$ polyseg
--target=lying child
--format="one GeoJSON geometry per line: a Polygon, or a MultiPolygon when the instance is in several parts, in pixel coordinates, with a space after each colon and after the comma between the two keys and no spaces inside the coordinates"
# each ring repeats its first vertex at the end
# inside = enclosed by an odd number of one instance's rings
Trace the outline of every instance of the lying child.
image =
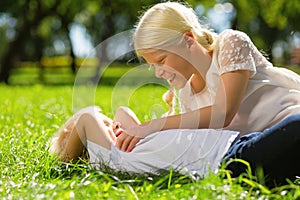
{"type": "MultiPolygon", "coordinates": [[[[88,107],[79,111],[67,121],[52,139],[50,150],[51,154],[57,156],[61,161],[68,162],[82,157],[85,149],[88,151],[89,158],[89,162],[96,167],[104,164],[115,170],[138,173],[152,173],[157,174],[164,170],[168,170],[172,168],[180,172],[196,175],[202,177],[206,176],[209,172],[217,173],[222,162],[227,162],[235,158],[242,159],[250,163],[253,173],[260,166],[271,180],[282,182],[287,178],[293,179],[300,174],[300,163],[298,158],[300,150],[300,135],[297,130],[300,130],[300,115],[294,115],[268,129],[259,133],[252,133],[239,138],[239,132],[227,130],[215,129],[178,129],[166,130],[154,133],[144,138],[138,138],[139,142],[131,152],[125,152],[116,147],[116,142],[119,135],[128,134],[124,130],[133,125],[140,124],[139,120],[130,109],[123,107],[118,109],[113,120],[101,113],[98,107],[88,107]],[[269,147],[263,151],[260,150],[267,145],[269,147]]],[[[245,171],[246,167],[242,164],[237,162],[232,162],[227,165],[227,169],[231,171],[233,176],[237,176],[245,171]]]]}
{"type": "Polygon", "coordinates": [[[115,143],[117,138],[125,129],[133,124],[137,124],[141,123],[130,109],[123,107],[118,109],[113,120],[99,112],[99,107],[88,107],[79,111],[67,121],[52,139],[50,150],[51,154],[57,156],[61,161],[68,162],[71,160],[76,160],[82,156],[85,149],[87,149],[89,156],[89,161],[92,165],[105,164],[116,170],[138,173],[158,173],[162,170],[168,170],[172,168],[185,173],[189,173],[198,174],[202,176],[206,174],[211,170],[216,173],[223,157],[238,134],[238,132],[209,129],[200,129],[190,130],[186,129],[168,130],[155,133],[140,140],[134,149],[130,152],[124,152],[115,147],[115,143]]]}

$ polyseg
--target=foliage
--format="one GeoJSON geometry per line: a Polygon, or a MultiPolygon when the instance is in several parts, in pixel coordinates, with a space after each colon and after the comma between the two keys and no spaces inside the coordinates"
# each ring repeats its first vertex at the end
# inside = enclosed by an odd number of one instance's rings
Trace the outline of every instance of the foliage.
{"type": "Polygon", "coordinates": [[[277,0],[273,1],[267,0],[255,0],[251,1],[241,0],[232,1],[238,11],[238,17],[237,15],[238,20],[245,22],[250,22],[255,19],[259,16],[263,17],[262,18],[270,28],[277,28],[278,30],[282,30],[287,28],[294,31],[299,31],[300,29],[299,23],[296,22],[299,17],[300,2],[296,0],[284,1],[286,0],[277,0]]]}
{"type": "Polygon", "coordinates": [[[233,27],[246,32],[250,35],[254,42],[258,47],[259,49],[263,49],[270,57],[272,60],[272,49],[274,44],[278,41],[285,41],[287,44],[283,50],[287,52],[284,57],[287,61],[289,58],[288,54],[292,48],[294,48],[293,44],[288,44],[288,43],[294,35],[296,33],[300,31],[300,26],[298,22],[299,16],[300,2],[297,0],[291,0],[287,1],[283,0],[250,0],[252,1],[244,0],[229,0],[233,4],[237,11],[236,18],[234,22],[233,27]]]}
{"type": "MultiPolygon", "coordinates": [[[[78,0],[46,0],[42,1],[30,0],[25,1],[21,0],[12,1],[6,0],[1,1],[0,12],[9,17],[8,23],[10,27],[3,25],[0,26],[1,37],[0,39],[3,43],[0,48],[0,81],[8,82],[10,71],[15,65],[15,60],[38,61],[44,56],[70,55],[72,59],[71,68],[75,73],[75,57],[70,36],[70,28],[75,24],[81,24],[89,36],[94,47],[101,42],[117,33],[133,28],[134,25],[142,11],[151,5],[161,1],[155,0],[139,1],[129,0],[131,1],[119,0],[110,1],[104,0],[88,0],[83,2],[78,0]],[[55,44],[65,47],[59,50],[55,44]],[[5,37],[9,31],[9,37],[5,37]]],[[[290,33],[299,31],[300,27],[298,22],[300,5],[299,1],[295,0],[277,0],[273,1],[267,0],[239,0],[235,1],[229,0],[234,6],[237,14],[233,24],[233,28],[237,28],[250,34],[260,49],[264,49],[271,56],[270,51],[274,42],[279,39],[284,39],[288,40],[290,33]]],[[[206,11],[217,3],[224,3],[224,0],[216,1],[204,0],[200,2],[193,0],[186,1],[194,7],[200,4],[206,8],[206,11]]],[[[104,62],[107,58],[106,51],[104,47],[97,52],[98,58],[104,62]]]]}

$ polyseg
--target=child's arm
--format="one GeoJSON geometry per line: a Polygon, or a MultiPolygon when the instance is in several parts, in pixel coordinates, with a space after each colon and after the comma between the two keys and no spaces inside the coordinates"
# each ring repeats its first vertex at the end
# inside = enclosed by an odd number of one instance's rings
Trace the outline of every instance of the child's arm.
{"type": "Polygon", "coordinates": [[[130,108],[121,106],[123,107],[118,108],[114,117],[114,121],[120,122],[121,124],[121,128],[124,129],[129,128],[127,127],[135,126],[141,124],[139,120],[135,114],[130,108]]]}

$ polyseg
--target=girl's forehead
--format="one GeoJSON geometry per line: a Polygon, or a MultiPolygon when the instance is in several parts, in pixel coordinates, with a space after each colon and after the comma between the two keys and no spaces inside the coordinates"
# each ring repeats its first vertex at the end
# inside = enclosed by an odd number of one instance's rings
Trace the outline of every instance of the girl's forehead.
{"type": "Polygon", "coordinates": [[[167,53],[166,51],[158,49],[148,49],[150,50],[146,50],[142,52],[141,51],[141,56],[149,63],[154,63],[156,62],[165,56],[167,53]]]}
{"type": "Polygon", "coordinates": [[[141,54],[144,55],[144,54],[149,55],[150,54],[151,55],[155,55],[163,53],[165,50],[154,48],[150,49],[146,49],[141,51],[141,54]]]}

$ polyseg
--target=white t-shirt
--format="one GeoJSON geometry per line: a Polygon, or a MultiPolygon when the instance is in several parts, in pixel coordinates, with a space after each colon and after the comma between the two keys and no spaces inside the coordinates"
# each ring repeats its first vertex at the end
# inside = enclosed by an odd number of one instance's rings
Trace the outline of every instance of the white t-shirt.
{"type": "Polygon", "coordinates": [[[181,112],[185,112],[198,109],[213,104],[217,89],[219,85],[220,75],[227,72],[238,70],[249,70],[251,74],[246,92],[239,108],[234,118],[231,123],[226,129],[240,131],[242,135],[250,132],[261,131],[280,121],[284,118],[291,115],[300,113],[300,76],[293,72],[287,69],[274,67],[255,46],[250,39],[245,33],[233,30],[225,30],[218,36],[212,58],[212,63],[206,75],[206,88],[199,93],[194,94],[190,85],[190,81],[187,82],[186,86],[179,91],[179,100],[181,112]]]}
{"type": "Polygon", "coordinates": [[[164,170],[168,170],[171,168],[184,174],[191,175],[196,175],[202,177],[206,176],[210,172],[217,173],[221,162],[229,147],[239,134],[238,132],[226,130],[202,129],[175,129],[171,130],[167,130],[154,133],[141,140],[131,152],[124,152],[111,145],[111,151],[90,141],[87,141],[87,147],[90,159],[90,163],[97,168],[98,164],[105,164],[115,170],[139,173],[152,173],[157,174],[164,170]]]}

